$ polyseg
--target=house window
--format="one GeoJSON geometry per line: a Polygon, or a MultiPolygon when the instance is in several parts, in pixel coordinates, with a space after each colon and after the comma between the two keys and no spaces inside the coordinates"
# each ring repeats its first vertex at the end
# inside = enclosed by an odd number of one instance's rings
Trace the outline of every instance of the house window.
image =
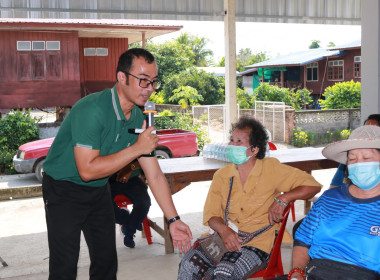
{"type": "Polygon", "coordinates": [[[84,56],[108,56],[108,48],[84,48],[84,56]]]}
{"type": "Polygon", "coordinates": [[[60,41],[17,41],[17,48],[18,52],[17,67],[18,80],[30,81],[31,80],[56,80],[61,79],[62,72],[61,67],[60,41]]]}
{"type": "Polygon", "coordinates": [[[32,44],[32,50],[37,51],[45,50],[45,41],[33,41],[32,44]]]}
{"type": "Polygon", "coordinates": [[[60,50],[60,41],[46,41],[46,50],[60,50]]]}
{"type": "Polygon", "coordinates": [[[318,62],[314,62],[316,63],[311,63],[306,65],[307,71],[307,81],[318,81],[318,62]]]}
{"type": "Polygon", "coordinates": [[[31,41],[17,41],[17,50],[20,51],[30,51],[31,49],[31,41]]]}
{"type": "Polygon", "coordinates": [[[361,56],[355,56],[354,59],[354,78],[360,78],[361,76],[361,56]]]}
{"type": "Polygon", "coordinates": [[[329,61],[328,64],[328,80],[343,80],[343,73],[344,61],[342,60],[336,60],[332,61],[329,61]]]}
{"type": "Polygon", "coordinates": [[[96,48],[96,55],[99,56],[108,56],[108,48],[96,48]]]}
{"type": "Polygon", "coordinates": [[[95,56],[96,54],[96,48],[84,48],[84,56],[95,56]]]}

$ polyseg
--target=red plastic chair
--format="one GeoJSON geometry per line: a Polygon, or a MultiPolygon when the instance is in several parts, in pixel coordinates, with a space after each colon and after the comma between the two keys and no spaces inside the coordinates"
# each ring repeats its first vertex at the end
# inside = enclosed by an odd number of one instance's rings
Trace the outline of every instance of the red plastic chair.
{"type": "MultiPolygon", "coordinates": [[[[128,205],[133,205],[133,204],[125,195],[119,194],[114,197],[114,202],[116,203],[119,208],[127,208],[128,205]]],[[[143,230],[145,234],[145,236],[149,245],[152,244],[152,236],[150,228],[149,223],[148,217],[145,217],[142,224],[143,224],[143,230]]]]}
{"type": "Polygon", "coordinates": [[[290,210],[292,207],[293,203],[290,203],[285,209],[283,214],[284,218],[282,222],[273,246],[270,256],[268,264],[266,268],[257,272],[249,278],[256,278],[261,277],[265,280],[277,277],[284,275],[282,260],[281,255],[281,245],[286,226],[286,225],[290,210]]]}

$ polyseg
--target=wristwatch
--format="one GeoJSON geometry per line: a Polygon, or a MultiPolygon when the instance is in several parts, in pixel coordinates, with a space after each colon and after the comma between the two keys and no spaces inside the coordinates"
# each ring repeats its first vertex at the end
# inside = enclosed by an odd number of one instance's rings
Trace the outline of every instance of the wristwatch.
{"type": "Polygon", "coordinates": [[[173,223],[178,220],[180,220],[180,218],[181,217],[177,216],[173,218],[172,218],[167,221],[168,226],[169,225],[173,223]]]}

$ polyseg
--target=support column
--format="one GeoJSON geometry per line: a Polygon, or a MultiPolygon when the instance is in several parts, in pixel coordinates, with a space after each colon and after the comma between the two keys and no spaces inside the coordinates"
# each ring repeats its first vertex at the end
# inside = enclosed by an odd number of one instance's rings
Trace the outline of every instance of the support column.
{"type": "Polygon", "coordinates": [[[236,12],[236,0],[224,0],[225,18],[224,16],[225,39],[225,67],[226,71],[225,78],[225,100],[226,108],[225,133],[228,134],[231,128],[231,124],[237,121],[238,115],[237,111],[236,78],[236,20],[235,16],[236,12]]]}
{"type": "Polygon", "coordinates": [[[361,43],[361,115],[361,124],[371,114],[380,113],[380,55],[379,49],[380,45],[380,22],[379,18],[380,10],[380,5],[378,0],[366,0],[361,2],[361,26],[362,30],[361,43]]]}
{"type": "Polygon", "coordinates": [[[142,33],[142,48],[145,49],[146,47],[146,35],[144,30],[142,33]]]}

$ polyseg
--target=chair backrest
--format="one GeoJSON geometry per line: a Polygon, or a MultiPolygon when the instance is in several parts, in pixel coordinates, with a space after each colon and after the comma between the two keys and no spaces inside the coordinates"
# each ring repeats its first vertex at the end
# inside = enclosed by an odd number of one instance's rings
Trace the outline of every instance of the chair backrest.
{"type": "Polygon", "coordinates": [[[126,195],[121,194],[117,194],[114,198],[114,201],[119,208],[126,208],[128,204],[129,205],[133,203],[125,196],[126,195]]]}
{"type": "Polygon", "coordinates": [[[274,243],[270,256],[268,264],[266,268],[257,272],[249,278],[263,277],[263,280],[273,278],[284,275],[283,267],[282,263],[281,254],[281,245],[287,222],[289,214],[291,208],[293,203],[289,203],[285,209],[283,214],[284,218],[282,222],[274,243]]]}

